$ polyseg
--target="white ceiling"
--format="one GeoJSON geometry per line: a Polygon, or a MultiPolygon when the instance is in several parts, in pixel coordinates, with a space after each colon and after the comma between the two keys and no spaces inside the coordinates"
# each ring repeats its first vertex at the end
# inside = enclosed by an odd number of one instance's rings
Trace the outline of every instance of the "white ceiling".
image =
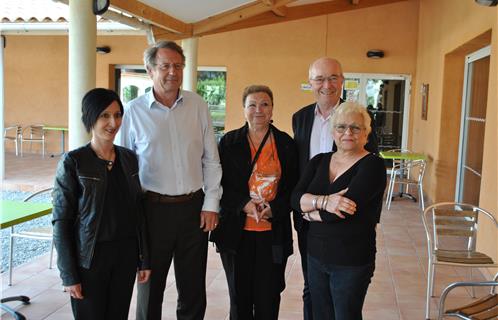
{"type": "Polygon", "coordinates": [[[187,23],[193,23],[223,12],[239,7],[245,4],[255,2],[254,0],[141,0],[139,1],[161,11],[175,18],[187,23]]]}
{"type": "MultiPolygon", "coordinates": [[[[139,1],[161,11],[175,18],[187,23],[194,23],[229,10],[237,8],[246,4],[259,2],[262,0],[179,0],[141,0],[139,1]]],[[[330,1],[334,0],[296,0],[298,1],[292,2],[287,6],[295,6],[330,1]]]]}

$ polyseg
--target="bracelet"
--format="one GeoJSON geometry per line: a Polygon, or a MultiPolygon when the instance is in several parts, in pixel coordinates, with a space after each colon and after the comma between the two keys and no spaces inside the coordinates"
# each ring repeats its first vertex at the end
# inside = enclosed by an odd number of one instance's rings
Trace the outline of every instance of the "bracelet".
{"type": "Polygon", "coordinates": [[[324,203],[322,207],[323,208],[321,209],[326,211],[327,206],[328,202],[328,195],[323,197],[325,197],[324,203]]]}
{"type": "Polygon", "coordinates": [[[323,196],[321,201],[320,210],[324,210],[324,203],[326,196],[323,196]]]}
{"type": "Polygon", "coordinates": [[[313,210],[317,210],[317,203],[319,196],[317,196],[313,198],[312,203],[313,210]]]}

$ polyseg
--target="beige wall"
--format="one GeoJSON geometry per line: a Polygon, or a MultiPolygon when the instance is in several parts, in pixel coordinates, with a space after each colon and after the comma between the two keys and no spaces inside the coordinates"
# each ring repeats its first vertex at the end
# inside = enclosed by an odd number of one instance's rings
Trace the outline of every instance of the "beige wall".
{"type": "MultiPolygon", "coordinates": [[[[480,36],[491,30],[492,37],[487,37],[492,47],[488,96],[486,128],[484,146],[484,158],[479,205],[494,213],[498,213],[497,190],[497,132],[497,119],[498,115],[497,104],[497,66],[498,62],[497,53],[497,9],[479,6],[472,1],[434,0],[420,0],[417,65],[417,79],[414,85],[415,98],[412,137],[412,148],[422,151],[429,155],[431,161],[425,185],[429,197],[437,201],[446,200],[453,200],[454,192],[445,192],[444,188],[454,190],[455,166],[450,165],[449,160],[458,156],[454,146],[458,140],[461,105],[463,63],[454,59],[461,59],[472,46],[480,47],[474,43],[481,40],[480,36]],[[421,98],[418,90],[422,83],[428,83],[430,87],[428,121],[420,120],[421,98]],[[453,147],[448,147],[448,142],[453,142],[453,147]]],[[[478,242],[479,247],[496,259],[498,255],[497,229],[488,225],[481,229],[482,234],[478,242]]]]}

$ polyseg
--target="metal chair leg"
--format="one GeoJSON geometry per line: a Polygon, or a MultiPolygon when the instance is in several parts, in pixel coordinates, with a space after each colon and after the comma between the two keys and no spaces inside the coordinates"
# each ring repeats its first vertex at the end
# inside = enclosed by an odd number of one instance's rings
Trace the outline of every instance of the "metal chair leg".
{"type": "Polygon", "coordinates": [[[53,261],[53,254],[55,247],[53,239],[51,242],[50,256],[49,261],[49,269],[52,269],[53,261]]]}
{"type": "Polygon", "coordinates": [[[12,235],[14,232],[14,227],[11,227],[9,243],[9,275],[8,286],[11,286],[12,284],[13,266],[13,253],[14,241],[14,237],[12,237],[12,235]]]}
{"type": "MultiPolygon", "coordinates": [[[[475,300],[476,296],[475,292],[475,288],[473,285],[471,288],[471,294],[472,298],[474,298],[475,300]]],[[[474,281],[473,280],[473,268],[469,268],[470,270],[470,282],[474,281]]]]}
{"type": "Polygon", "coordinates": [[[433,280],[432,275],[434,266],[432,264],[429,260],[428,267],[427,283],[426,302],[425,315],[425,319],[430,319],[430,299],[432,292],[432,286],[433,284],[431,280],[432,278],[433,280]]]}
{"type": "Polygon", "coordinates": [[[424,199],[423,188],[422,184],[419,184],[418,188],[419,190],[419,197],[420,205],[423,212],[425,209],[425,204],[424,199]]]}
{"type": "Polygon", "coordinates": [[[393,192],[395,183],[396,175],[393,175],[392,173],[390,181],[389,188],[386,201],[388,211],[390,208],[392,200],[393,192]]]}

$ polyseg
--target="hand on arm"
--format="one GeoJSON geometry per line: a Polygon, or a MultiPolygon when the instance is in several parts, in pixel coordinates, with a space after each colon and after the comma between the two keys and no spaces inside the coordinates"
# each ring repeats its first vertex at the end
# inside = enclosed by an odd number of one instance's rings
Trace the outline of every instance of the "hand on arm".
{"type": "Polygon", "coordinates": [[[200,228],[202,228],[204,232],[208,232],[213,230],[217,227],[218,223],[218,214],[217,212],[209,211],[201,211],[200,218],[200,228]]]}
{"type": "Polygon", "coordinates": [[[328,197],[325,199],[324,208],[319,208],[333,214],[334,214],[343,219],[346,217],[342,214],[344,213],[352,215],[356,212],[356,203],[353,201],[343,196],[348,190],[347,188],[337,193],[325,196],[328,197]]]}
{"type": "MultiPolygon", "coordinates": [[[[353,216],[356,210],[356,206],[355,202],[343,196],[347,192],[347,188],[336,193],[329,195],[315,195],[307,193],[302,196],[300,200],[300,207],[304,213],[311,213],[318,210],[323,210],[336,215],[340,218],[344,219],[346,217],[342,214],[345,213],[353,216]]],[[[309,221],[315,221],[313,218],[309,221]]]]}

